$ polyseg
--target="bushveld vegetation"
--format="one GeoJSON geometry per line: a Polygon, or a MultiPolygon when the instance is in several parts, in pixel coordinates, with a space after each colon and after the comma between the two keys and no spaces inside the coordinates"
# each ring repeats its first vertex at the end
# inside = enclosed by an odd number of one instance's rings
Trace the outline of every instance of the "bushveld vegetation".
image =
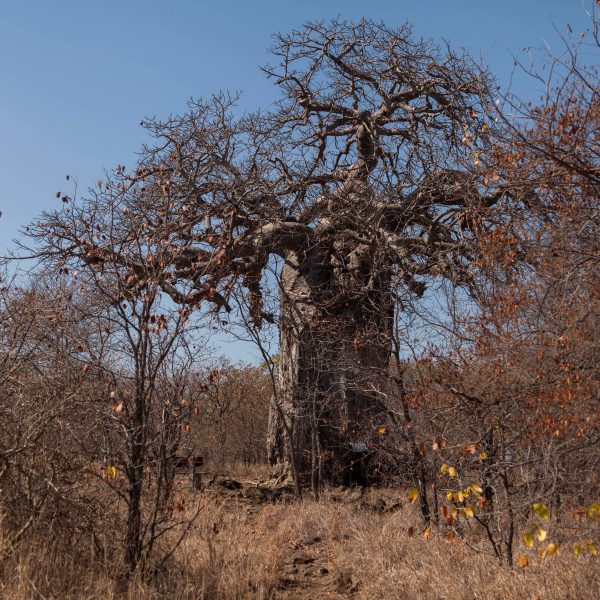
{"type": "Polygon", "coordinates": [[[276,36],[266,73],[281,89],[280,103],[265,113],[237,115],[236,98],[223,94],[190,103],[187,114],[143,123],[152,138],[132,170],[119,165],[86,194],[57,192],[60,209],[42,215],[26,229],[19,254],[38,261],[25,277],[8,260],[0,289],[0,564],[2,597],[261,598],[286,597],[443,598],[592,598],[600,586],[598,559],[600,512],[600,106],[598,74],[589,58],[600,50],[600,26],[593,16],[586,37],[564,40],[564,50],[524,69],[545,90],[541,100],[526,103],[497,88],[491,75],[466,56],[417,38],[408,25],[396,30],[372,21],[313,23],[292,34],[276,36]],[[220,357],[212,337],[216,331],[252,341],[262,358],[260,365],[233,364],[220,357]],[[201,482],[179,478],[182,464],[202,456],[201,482]]]}

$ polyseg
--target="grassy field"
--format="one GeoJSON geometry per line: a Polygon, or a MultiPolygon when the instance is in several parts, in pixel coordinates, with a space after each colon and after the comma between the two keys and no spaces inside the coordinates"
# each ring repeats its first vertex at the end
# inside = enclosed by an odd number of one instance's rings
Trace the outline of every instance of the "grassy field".
{"type": "Polygon", "coordinates": [[[241,490],[228,490],[215,485],[187,499],[188,511],[201,510],[193,529],[163,568],[144,580],[138,578],[126,589],[115,576],[119,566],[87,557],[85,552],[71,553],[68,548],[50,547],[42,541],[21,546],[19,552],[5,558],[2,564],[1,598],[19,600],[29,598],[129,598],[133,599],[164,598],[298,598],[483,599],[597,599],[600,577],[597,557],[574,556],[566,545],[554,556],[541,559],[535,551],[526,547],[519,534],[515,554],[529,556],[529,566],[509,568],[493,557],[475,526],[449,542],[446,532],[432,527],[429,535],[424,536],[416,505],[407,502],[405,490],[330,490],[321,501],[297,500],[285,493],[274,502],[271,495],[246,483],[241,490]]]}

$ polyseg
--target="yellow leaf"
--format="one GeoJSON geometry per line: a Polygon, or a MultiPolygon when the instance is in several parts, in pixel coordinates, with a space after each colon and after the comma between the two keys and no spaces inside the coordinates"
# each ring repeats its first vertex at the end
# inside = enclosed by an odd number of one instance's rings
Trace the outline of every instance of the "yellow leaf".
{"type": "Polygon", "coordinates": [[[470,518],[474,517],[474,512],[472,508],[471,507],[467,507],[461,510],[462,514],[468,518],[470,518]]]}
{"type": "Polygon", "coordinates": [[[520,567],[522,568],[526,568],[527,567],[529,563],[528,558],[527,556],[520,555],[518,558],[518,562],[520,567]]]}
{"type": "Polygon", "coordinates": [[[574,555],[576,556],[580,556],[582,553],[582,548],[581,544],[577,543],[576,542],[573,546],[572,550],[574,555]]]}
{"type": "Polygon", "coordinates": [[[528,547],[533,547],[533,536],[531,532],[527,532],[523,535],[523,539],[525,543],[528,547]]]}
{"type": "Polygon", "coordinates": [[[558,553],[558,545],[554,543],[550,543],[549,545],[548,543],[547,551],[549,555],[556,555],[554,554],[558,553]]]}
{"type": "Polygon", "coordinates": [[[532,508],[534,513],[538,516],[543,520],[548,520],[549,516],[549,510],[547,506],[545,504],[541,503],[534,503],[532,508]]]}
{"type": "Polygon", "coordinates": [[[460,491],[459,491],[454,494],[454,501],[459,502],[463,502],[464,500],[464,496],[462,492],[460,491]]]}
{"type": "Polygon", "coordinates": [[[386,428],[384,427],[379,427],[378,429],[378,433],[382,435],[385,434],[386,430],[386,428]]]}
{"type": "Polygon", "coordinates": [[[547,553],[547,549],[543,547],[540,547],[538,551],[539,556],[543,559],[545,558],[547,553]]]}
{"type": "Polygon", "coordinates": [[[446,473],[448,469],[448,465],[444,463],[441,467],[441,473],[444,474],[446,473]]]}
{"type": "Polygon", "coordinates": [[[547,531],[539,527],[537,529],[537,537],[538,541],[542,542],[546,539],[547,533],[547,531]]]}
{"type": "Polygon", "coordinates": [[[586,548],[589,553],[594,556],[598,555],[598,551],[596,547],[591,540],[586,542],[586,548]]]}
{"type": "Polygon", "coordinates": [[[112,465],[109,465],[106,470],[108,478],[113,479],[115,479],[117,475],[116,467],[112,465]]]}
{"type": "Polygon", "coordinates": [[[449,490],[446,494],[446,498],[448,501],[452,501],[453,497],[453,492],[449,490]]]}
{"type": "Polygon", "coordinates": [[[424,531],[422,532],[422,536],[424,539],[428,539],[430,536],[430,527],[426,527],[424,531]]]}
{"type": "Polygon", "coordinates": [[[482,452],[479,454],[479,458],[482,460],[485,460],[487,458],[487,454],[486,452],[482,452]]]}
{"type": "Polygon", "coordinates": [[[418,497],[418,489],[413,487],[408,490],[407,495],[410,502],[415,502],[418,497]]]}
{"type": "Polygon", "coordinates": [[[481,494],[483,493],[483,489],[480,486],[472,484],[473,485],[469,486],[472,492],[477,494],[481,494]]]}
{"type": "Polygon", "coordinates": [[[457,473],[456,468],[451,466],[451,467],[448,468],[448,472],[449,476],[453,478],[457,476],[457,473]]]}

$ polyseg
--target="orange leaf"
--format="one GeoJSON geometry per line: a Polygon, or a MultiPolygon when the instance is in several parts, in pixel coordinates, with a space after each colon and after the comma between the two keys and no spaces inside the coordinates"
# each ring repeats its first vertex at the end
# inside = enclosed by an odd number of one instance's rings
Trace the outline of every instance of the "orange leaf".
{"type": "Polygon", "coordinates": [[[528,557],[523,555],[520,555],[518,558],[519,567],[524,568],[528,567],[529,563],[528,557]]]}

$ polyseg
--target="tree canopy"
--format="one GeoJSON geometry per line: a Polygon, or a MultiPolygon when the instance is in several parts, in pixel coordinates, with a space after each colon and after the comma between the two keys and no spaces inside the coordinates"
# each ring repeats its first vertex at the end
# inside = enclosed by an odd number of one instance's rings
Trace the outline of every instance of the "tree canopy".
{"type": "Polygon", "coordinates": [[[266,316],[261,307],[260,276],[271,255],[309,254],[317,249],[319,262],[342,273],[348,293],[361,293],[381,264],[392,265],[401,282],[418,293],[424,289],[423,275],[444,274],[457,281],[468,279],[467,266],[473,252],[473,232],[505,189],[481,189],[477,168],[494,124],[489,112],[492,90],[490,76],[467,56],[414,37],[409,24],[396,29],[365,20],[355,24],[338,20],[325,23],[310,23],[296,33],[276,36],[271,51],[274,63],[263,70],[281,90],[276,107],[254,114],[236,115],[236,98],[226,94],[191,102],[185,115],[142,122],[154,141],[143,147],[137,167],[131,171],[119,166],[98,184],[86,201],[73,204],[68,196],[63,197],[66,209],[43,217],[33,235],[43,238],[46,253],[98,265],[113,262],[132,293],[142,288],[149,276],[159,279],[162,287],[176,302],[193,306],[206,299],[226,309],[235,283],[241,280],[251,295],[253,316],[258,322],[266,316]]]}

